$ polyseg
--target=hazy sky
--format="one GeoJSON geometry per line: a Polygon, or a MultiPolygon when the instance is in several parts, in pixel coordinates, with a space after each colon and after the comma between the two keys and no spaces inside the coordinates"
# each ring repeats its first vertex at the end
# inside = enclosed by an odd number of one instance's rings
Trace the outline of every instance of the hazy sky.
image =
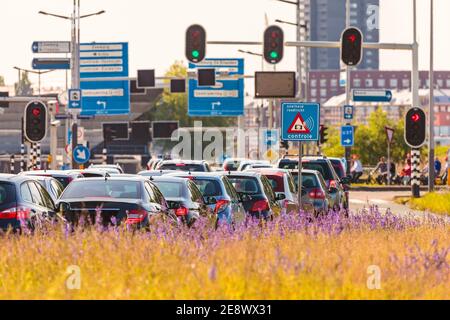
{"type": "MultiPolygon", "coordinates": [[[[270,23],[277,19],[295,21],[295,7],[274,0],[91,0],[82,0],[82,13],[86,14],[103,9],[107,11],[104,15],[83,20],[82,27],[82,42],[126,41],[130,42],[130,68],[132,77],[138,68],[155,68],[157,75],[162,75],[175,60],[184,60],[184,36],[186,28],[193,23],[203,24],[207,30],[209,40],[244,40],[257,41],[261,39],[267,13],[270,23]]],[[[0,13],[2,48],[0,52],[0,74],[5,76],[7,84],[17,81],[17,73],[12,66],[31,68],[31,43],[36,40],[70,40],[70,22],[37,14],[39,9],[64,15],[70,15],[72,0],[2,0],[2,9],[0,13]]],[[[380,29],[382,42],[410,42],[412,38],[412,0],[380,0],[380,29]]],[[[435,11],[436,69],[450,70],[450,47],[449,42],[450,20],[448,16],[450,9],[450,0],[435,0],[435,11]]],[[[421,49],[420,64],[422,69],[428,68],[429,54],[429,0],[418,0],[418,10],[419,42],[421,49]]],[[[381,69],[410,69],[410,53],[397,53],[384,51],[381,56],[381,69]]],[[[208,46],[208,57],[242,57],[237,51],[238,47],[228,46],[224,47],[208,46]]],[[[295,49],[287,49],[287,53],[279,69],[295,70],[295,49]]],[[[261,62],[258,57],[246,56],[246,73],[250,74],[260,68],[261,62]]],[[[59,71],[52,75],[46,75],[43,79],[44,85],[64,82],[64,72],[59,71]]],[[[295,27],[284,25],[287,40],[295,40],[295,27]]],[[[258,47],[241,48],[261,52],[258,47]]]]}

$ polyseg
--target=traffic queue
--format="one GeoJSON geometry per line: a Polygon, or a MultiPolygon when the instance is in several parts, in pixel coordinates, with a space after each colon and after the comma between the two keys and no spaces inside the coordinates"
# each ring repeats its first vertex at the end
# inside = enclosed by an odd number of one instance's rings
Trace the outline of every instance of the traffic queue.
{"type": "Polygon", "coordinates": [[[331,210],[348,210],[350,178],[345,175],[345,163],[339,159],[332,159],[322,156],[307,156],[302,158],[302,189],[298,191],[299,163],[295,156],[286,156],[275,165],[265,161],[256,161],[245,159],[227,159],[221,168],[214,171],[207,161],[153,159],[147,164],[147,170],[134,174],[125,174],[120,165],[96,165],[84,170],[29,171],[16,175],[0,174],[0,231],[21,232],[25,229],[33,231],[48,224],[63,222],[73,229],[87,225],[126,226],[135,229],[149,229],[155,222],[161,222],[191,227],[202,217],[208,219],[216,229],[222,224],[233,226],[250,218],[271,221],[284,214],[294,214],[303,210],[317,215],[326,214],[331,210]],[[301,192],[301,209],[298,200],[298,192],[301,192]]]}

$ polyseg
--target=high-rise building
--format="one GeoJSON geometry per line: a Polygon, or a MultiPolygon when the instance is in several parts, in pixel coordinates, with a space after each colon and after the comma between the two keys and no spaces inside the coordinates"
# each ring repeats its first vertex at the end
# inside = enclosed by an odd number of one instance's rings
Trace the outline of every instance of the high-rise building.
{"type": "MultiPolygon", "coordinates": [[[[313,41],[339,41],[342,33],[346,26],[346,0],[300,0],[305,15],[304,18],[309,26],[307,37],[313,41]]],[[[350,7],[350,25],[358,28],[362,31],[365,42],[379,42],[379,0],[351,0],[350,7]]],[[[310,54],[310,66],[311,70],[336,70],[340,69],[340,49],[335,49],[313,48],[310,54]]],[[[375,70],[379,69],[379,54],[378,50],[364,50],[364,57],[357,69],[364,70],[375,70]]]]}

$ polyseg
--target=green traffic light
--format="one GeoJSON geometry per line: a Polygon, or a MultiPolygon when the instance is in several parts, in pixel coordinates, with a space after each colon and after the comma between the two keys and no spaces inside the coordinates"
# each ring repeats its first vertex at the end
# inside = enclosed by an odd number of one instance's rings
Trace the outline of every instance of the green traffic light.
{"type": "Polygon", "coordinates": [[[192,55],[194,58],[198,58],[200,54],[199,51],[195,50],[193,50],[192,53],[192,55]]]}
{"type": "Polygon", "coordinates": [[[271,58],[273,59],[277,59],[279,55],[278,54],[276,51],[272,51],[270,54],[271,58]]]}

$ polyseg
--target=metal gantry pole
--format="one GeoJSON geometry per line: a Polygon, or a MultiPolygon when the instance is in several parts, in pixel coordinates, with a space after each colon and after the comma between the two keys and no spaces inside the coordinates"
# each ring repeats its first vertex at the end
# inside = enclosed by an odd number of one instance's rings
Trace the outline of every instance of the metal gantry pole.
{"type": "Polygon", "coordinates": [[[435,160],[435,155],[434,122],[435,119],[434,114],[434,68],[434,0],[429,0],[431,1],[430,6],[430,70],[429,74],[430,80],[429,110],[429,147],[428,164],[429,180],[429,192],[433,192],[435,188],[435,168],[434,164],[435,160]]]}
{"type": "MultiPolygon", "coordinates": [[[[350,93],[351,83],[351,79],[350,67],[346,65],[346,100],[345,104],[348,105],[350,104],[351,92],[350,93]]],[[[345,147],[345,157],[347,165],[346,172],[347,170],[347,175],[350,175],[351,165],[351,147],[345,147]]],[[[346,28],[350,28],[350,0],[346,0],[346,28]]],[[[352,125],[348,121],[347,125],[352,125]]]]}

